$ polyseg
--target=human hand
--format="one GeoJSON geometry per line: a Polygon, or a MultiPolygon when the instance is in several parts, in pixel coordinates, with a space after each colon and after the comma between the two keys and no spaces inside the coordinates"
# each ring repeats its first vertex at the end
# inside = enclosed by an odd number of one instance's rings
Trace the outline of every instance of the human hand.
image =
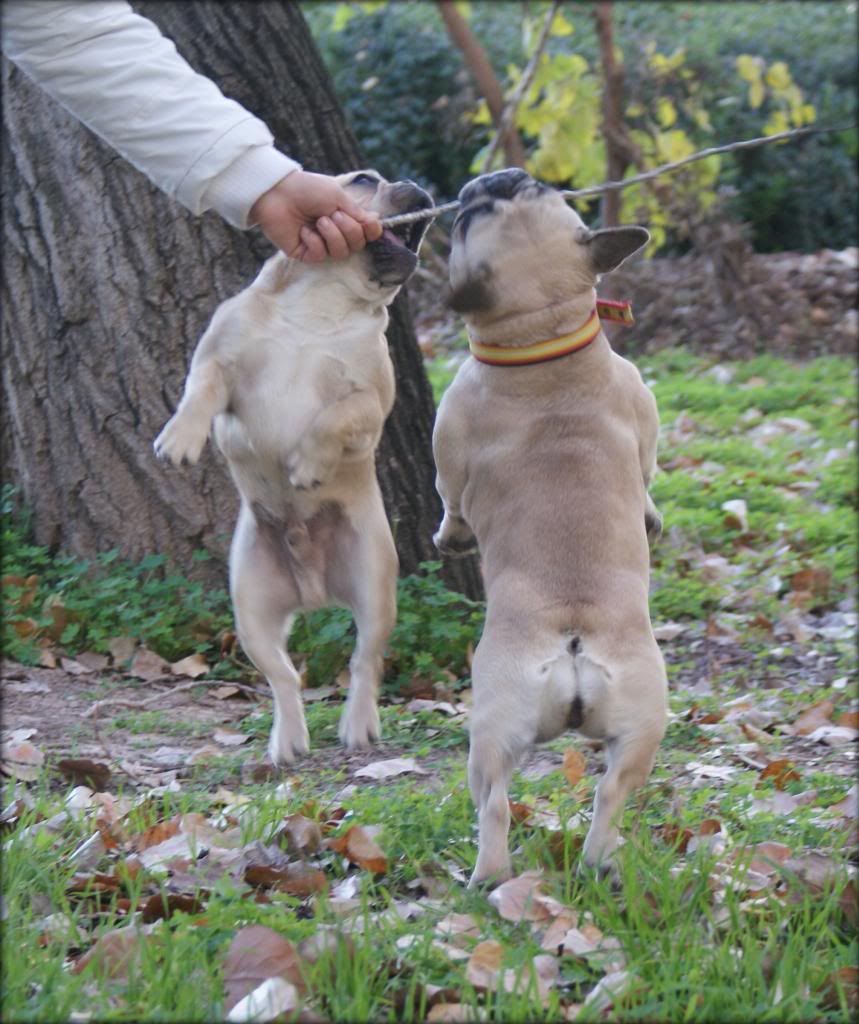
{"type": "Polygon", "coordinates": [[[332,177],[296,169],[277,183],[256,201],[250,212],[249,222],[258,225],[269,240],[289,256],[310,263],[320,262],[328,257],[341,261],[381,236],[383,230],[377,214],[364,209],[355,202],[332,177]]]}

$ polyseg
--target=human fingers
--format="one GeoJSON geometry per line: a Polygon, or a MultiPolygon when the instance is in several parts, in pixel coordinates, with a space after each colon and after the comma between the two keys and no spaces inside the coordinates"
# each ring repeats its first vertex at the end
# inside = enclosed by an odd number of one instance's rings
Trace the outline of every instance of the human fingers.
{"type": "Polygon", "coordinates": [[[381,237],[383,229],[379,216],[375,211],[364,211],[365,217],[362,223],[362,227],[365,238],[367,242],[374,241],[381,237]]]}
{"type": "Polygon", "coordinates": [[[364,248],[367,240],[362,223],[340,210],[336,210],[332,216],[332,220],[343,236],[351,253],[364,248]]]}
{"type": "Polygon", "coordinates": [[[367,210],[355,202],[342,188],[341,191],[342,198],[338,203],[339,210],[344,214],[361,225],[366,241],[373,241],[381,236],[383,229],[378,214],[374,211],[367,210]]]}
{"type": "Polygon", "coordinates": [[[296,257],[306,263],[316,263],[324,261],[327,255],[326,247],[324,241],[317,232],[307,226],[303,226],[300,230],[300,239],[304,249],[304,254],[296,252],[296,257]]]}
{"type": "Polygon", "coordinates": [[[316,221],[315,228],[323,240],[328,254],[331,258],[337,261],[345,259],[351,254],[347,239],[331,217],[323,216],[316,221]]]}

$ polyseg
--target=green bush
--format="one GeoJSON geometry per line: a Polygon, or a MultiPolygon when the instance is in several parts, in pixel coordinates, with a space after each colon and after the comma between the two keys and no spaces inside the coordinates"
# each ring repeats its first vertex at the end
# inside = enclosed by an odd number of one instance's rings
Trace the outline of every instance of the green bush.
{"type": "MultiPolygon", "coordinates": [[[[399,579],[397,621],[389,642],[386,659],[385,682],[389,689],[399,690],[416,677],[430,681],[451,680],[451,675],[460,678],[468,674],[467,652],[479,639],[483,616],[483,606],[447,589],[439,576],[441,562],[423,563],[420,574],[399,579]]],[[[354,646],[355,631],[350,612],[339,609],[327,609],[298,617],[290,638],[290,649],[295,659],[305,661],[308,686],[329,685],[347,665],[354,646]]]]}
{"type": "MultiPolygon", "coordinates": [[[[251,670],[245,660],[219,661],[222,636],[234,628],[228,593],[190,581],[168,567],[163,555],[150,555],[138,563],[126,562],[114,550],[87,561],[32,543],[26,515],[16,509],[12,490],[6,487],[2,494],[3,655],[28,664],[38,663],[44,644],[70,655],[87,651],[107,653],[111,639],[128,635],[170,661],[197,652],[204,654],[218,676],[235,676],[251,670]]],[[[386,658],[386,683],[395,691],[417,676],[432,682],[468,675],[467,650],[478,642],[484,607],[448,590],[439,577],[440,563],[426,563],[419,574],[398,580],[398,617],[386,658]]],[[[333,608],[297,617],[288,646],[297,663],[305,662],[308,686],[330,685],[347,665],[354,646],[355,631],[350,611],[333,608]]]]}
{"type": "Polygon", "coordinates": [[[170,661],[197,651],[213,655],[218,635],[230,626],[232,620],[226,591],[194,583],[170,570],[163,555],[151,555],[134,564],[123,561],[114,550],[85,560],[32,543],[26,514],[16,511],[13,492],[7,486],[2,495],[3,654],[26,663],[37,663],[40,652],[39,639],[51,639],[68,652],[107,652],[110,640],[122,636],[134,636],[170,661]]]}

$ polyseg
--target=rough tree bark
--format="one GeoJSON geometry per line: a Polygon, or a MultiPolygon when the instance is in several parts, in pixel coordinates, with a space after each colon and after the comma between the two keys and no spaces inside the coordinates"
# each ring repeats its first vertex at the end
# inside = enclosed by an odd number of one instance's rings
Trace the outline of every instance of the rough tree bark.
{"type": "MultiPolygon", "coordinates": [[[[494,124],[498,129],[504,108],[504,98],[503,91],[484,49],[471,31],[465,19],[456,8],[452,0],[438,0],[439,11],[450,39],[461,52],[465,63],[473,77],[480,93],[486,101],[494,124]]],[[[524,146],[515,125],[510,125],[501,141],[507,166],[525,167],[526,158],[524,146]]]]}
{"type": "MultiPolygon", "coordinates": [[[[246,285],[272,249],[260,232],[239,233],[212,213],[196,219],[164,195],[3,60],[4,137],[3,442],[6,479],[17,485],[32,512],[37,541],[85,555],[115,547],[132,559],[153,551],[164,552],[185,571],[193,570],[192,552],[203,547],[215,555],[215,570],[196,569],[220,578],[236,510],[235,492],[221,458],[209,450],[194,470],[168,470],[153,458],[151,441],[175,408],[194,347],[217,304],[246,285]]],[[[362,165],[361,156],[297,4],[197,2],[147,2],[134,5],[171,37],[190,64],[270,125],[278,146],[315,171],[338,172],[362,165]]],[[[397,402],[386,428],[378,462],[379,476],[404,573],[437,556],[430,537],[439,517],[430,444],[433,404],[404,295],[394,304],[388,336],[397,375],[397,402]]],[[[480,590],[475,563],[447,567],[448,581],[468,594],[480,590]]]]}

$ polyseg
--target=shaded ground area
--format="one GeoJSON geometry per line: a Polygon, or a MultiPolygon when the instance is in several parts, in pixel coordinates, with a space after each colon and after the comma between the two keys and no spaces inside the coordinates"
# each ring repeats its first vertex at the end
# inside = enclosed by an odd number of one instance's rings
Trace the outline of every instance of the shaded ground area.
{"type": "MultiPolygon", "coordinates": [[[[229,762],[228,777],[234,781],[261,782],[300,773],[312,776],[319,769],[349,777],[358,769],[379,759],[411,756],[416,746],[427,746],[424,736],[412,736],[407,727],[414,717],[411,702],[381,698],[395,730],[388,729],[379,744],[368,751],[347,751],[336,741],[336,722],[345,692],[335,687],[306,691],[308,715],[324,709],[327,724],[317,730],[310,755],[288,769],[274,769],[265,751],[272,701],[262,678],[255,684],[210,680],[204,682],[174,679],[149,682],[111,671],[81,671],[81,663],[72,660],[75,670],[28,666],[6,661],[2,666],[3,733],[33,729],[30,739],[52,762],[72,756],[106,763],[131,786],[157,786],[199,775],[208,763],[229,762]]],[[[778,707],[786,719],[795,704],[809,702],[832,685],[848,702],[850,693],[838,654],[809,643],[785,642],[763,653],[761,647],[709,635],[704,624],[670,624],[660,628],[669,638],[660,640],[673,691],[695,713],[696,703],[726,710],[745,699],[751,707],[778,707]]],[[[783,737],[785,752],[809,765],[819,765],[846,777],[855,769],[851,744],[810,744],[796,737],[783,737]]],[[[462,763],[467,747],[467,716],[463,710],[444,724],[461,732],[454,751],[429,747],[422,758],[430,768],[449,759],[462,763]]],[[[561,759],[557,752],[545,746],[534,749],[521,765],[525,774],[558,769],[561,759]]],[[[776,713],[764,710],[758,714],[768,727],[779,720],[776,713]]],[[[600,743],[583,743],[592,756],[600,749],[600,743]]],[[[594,771],[602,758],[593,757],[594,771]]]]}

